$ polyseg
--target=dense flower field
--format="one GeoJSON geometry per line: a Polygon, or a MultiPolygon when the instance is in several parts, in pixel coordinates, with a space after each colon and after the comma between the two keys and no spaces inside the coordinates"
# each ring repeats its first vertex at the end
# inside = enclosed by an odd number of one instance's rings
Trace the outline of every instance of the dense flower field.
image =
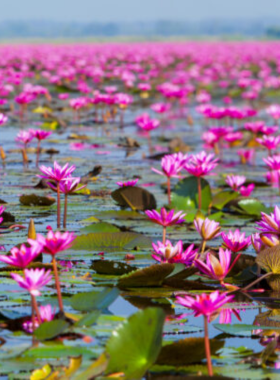
{"type": "Polygon", "coordinates": [[[18,379],[90,379],[94,378],[157,379],[209,376],[229,378],[274,379],[279,377],[280,316],[279,311],[280,289],[280,153],[280,43],[270,42],[214,43],[175,43],[47,45],[12,45],[0,47],[0,250],[0,274],[1,378],[18,379]]]}

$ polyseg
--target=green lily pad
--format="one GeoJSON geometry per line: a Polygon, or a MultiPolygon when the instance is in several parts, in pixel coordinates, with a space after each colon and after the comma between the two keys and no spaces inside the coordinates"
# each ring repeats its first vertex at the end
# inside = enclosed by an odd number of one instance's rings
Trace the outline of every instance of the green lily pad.
{"type": "Polygon", "coordinates": [[[102,223],[95,223],[87,226],[81,229],[80,231],[85,233],[89,233],[106,232],[119,232],[120,230],[119,228],[111,224],[104,222],[100,222],[102,223]]]}
{"type": "Polygon", "coordinates": [[[106,346],[105,351],[109,356],[109,362],[106,374],[124,372],[126,379],[141,379],[145,373],[156,361],[162,345],[162,334],[165,315],[161,309],[157,308],[148,308],[143,311],[140,311],[133,315],[114,331],[106,346]]]}
{"type": "Polygon", "coordinates": [[[245,324],[214,324],[213,326],[217,329],[227,334],[241,336],[251,336],[253,331],[256,330],[270,330],[273,328],[266,326],[251,325],[245,324]]]}
{"type": "Polygon", "coordinates": [[[151,239],[143,235],[135,233],[127,232],[99,232],[97,233],[92,233],[85,235],[81,235],[76,238],[72,249],[77,250],[82,250],[95,251],[100,250],[110,252],[115,252],[125,250],[130,250],[139,248],[147,248],[151,246],[151,239]]]}
{"type": "MultiPolygon", "coordinates": [[[[195,363],[198,363],[205,359],[205,351],[204,338],[185,338],[187,339],[180,340],[174,343],[165,345],[162,349],[155,364],[163,365],[182,366],[195,363]]],[[[211,354],[213,355],[217,353],[224,345],[224,341],[220,340],[210,339],[211,354]]]]}
{"type": "Polygon", "coordinates": [[[37,339],[42,341],[52,339],[59,335],[60,334],[69,327],[69,323],[63,320],[59,319],[51,321],[42,323],[35,331],[34,334],[35,335],[37,339]]]}
{"type": "Polygon", "coordinates": [[[122,262],[113,261],[109,260],[96,260],[92,262],[91,268],[95,270],[98,274],[111,275],[123,275],[131,272],[137,269],[137,267],[134,267],[122,262]]]}
{"type": "Polygon", "coordinates": [[[158,286],[162,285],[164,279],[171,275],[175,268],[176,268],[174,264],[165,263],[161,264],[155,264],[150,266],[143,269],[138,269],[126,275],[124,275],[119,279],[118,284],[119,288],[145,287],[158,286]]]}
{"type": "MultiPolygon", "coordinates": [[[[172,192],[171,196],[172,198],[171,207],[180,210],[197,209],[198,207],[198,184],[197,177],[193,176],[186,178],[178,183],[175,188],[172,192]]],[[[210,185],[209,185],[208,181],[201,177],[201,197],[202,201],[201,208],[207,211],[212,201],[212,197],[210,185]]]]}
{"type": "Polygon", "coordinates": [[[149,192],[145,189],[135,186],[126,186],[118,189],[111,193],[112,198],[122,207],[130,207],[133,211],[138,210],[142,211],[152,209],[156,209],[157,205],[156,204],[156,200],[153,194],[149,192]]]}
{"type": "Polygon", "coordinates": [[[102,291],[98,291],[79,293],[74,295],[70,300],[70,304],[73,309],[80,311],[88,311],[101,310],[106,308],[118,297],[119,293],[117,288],[109,288],[102,291]]]}
{"type": "Polygon", "coordinates": [[[223,191],[218,193],[213,196],[212,204],[216,209],[221,210],[231,201],[235,199],[239,196],[239,194],[238,192],[230,191],[223,191]]]}
{"type": "Polygon", "coordinates": [[[21,204],[22,204],[25,206],[50,206],[56,202],[55,198],[47,196],[39,196],[35,194],[31,194],[27,195],[21,195],[19,199],[21,204]]]}

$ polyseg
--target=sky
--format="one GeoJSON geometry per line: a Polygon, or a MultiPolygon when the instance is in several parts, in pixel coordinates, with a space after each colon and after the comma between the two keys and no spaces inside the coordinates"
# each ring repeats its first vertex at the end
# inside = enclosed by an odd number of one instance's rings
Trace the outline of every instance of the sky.
{"type": "Polygon", "coordinates": [[[43,20],[66,21],[87,22],[91,21],[106,22],[113,21],[117,22],[124,21],[141,21],[170,20],[197,21],[210,18],[221,19],[241,19],[280,18],[280,0],[0,0],[1,9],[0,14],[0,21],[11,20],[43,20]]]}

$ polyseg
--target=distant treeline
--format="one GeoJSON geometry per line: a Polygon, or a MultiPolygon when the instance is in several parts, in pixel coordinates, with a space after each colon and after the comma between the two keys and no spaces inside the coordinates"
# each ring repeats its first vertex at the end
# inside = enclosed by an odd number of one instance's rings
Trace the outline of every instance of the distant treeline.
{"type": "Polygon", "coordinates": [[[153,22],[109,22],[105,23],[97,22],[82,23],[72,22],[58,22],[42,20],[40,21],[6,21],[0,23],[0,38],[25,38],[36,37],[45,38],[74,37],[92,37],[135,36],[142,36],[146,37],[153,36],[192,36],[207,35],[211,36],[224,35],[239,35],[257,37],[266,36],[276,38],[280,38],[280,19],[278,20],[261,20],[257,21],[239,20],[208,20],[201,22],[197,22],[160,20],[153,22]]]}

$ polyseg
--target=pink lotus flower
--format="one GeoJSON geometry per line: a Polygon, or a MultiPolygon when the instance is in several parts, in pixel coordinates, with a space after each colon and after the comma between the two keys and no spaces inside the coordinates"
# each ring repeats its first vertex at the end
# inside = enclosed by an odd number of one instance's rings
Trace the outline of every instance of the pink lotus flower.
{"type": "Polygon", "coordinates": [[[255,121],[253,122],[249,122],[244,124],[244,128],[247,130],[251,131],[252,133],[257,134],[261,132],[265,124],[264,121],[255,121]]]}
{"type": "Polygon", "coordinates": [[[241,318],[239,314],[239,311],[235,309],[232,309],[222,308],[219,313],[220,314],[219,323],[220,324],[230,324],[232,320],[232,315],[233,313],[240,322],[241,320],[241,318]]]}
{"type": "Polygon", "coordinates": [[[260,234],[258,233],[256,233],[251,235],[251,242],[256,252],[257,253],[259,253],[262,249],[266,248],[265,247],[261,239],[260,238],[260,234]]]}
{"type": "Polygon", "coordinates": [[[214,133],[210,131],[206,132],[205,131],[202,135],[202,138],[205,143],[205,148],[214,148],[215,146],[219,141],[219,136],[218,136],[214,133]]]}
{"type": "Polygon", "coordinates": [[[238,141],[243,139],[243,134],[244,133],[236,131],[238,132],[232,132],[228,133],[225,137],[224,135],[225,142],[226,141],[230,143],[234,143],[232,142],[238,141]]]}
{"type": "Polygon", "coordinates": [[[280,118],[280,105],[276,104],[274,104],[270,105],[270,106],[266,108],[266,113],[276,120],[280,118]]]}
{"type": "Polygon", "coordinates": [[[115,98],[115,103],[119,105],[120,108],[124,109],[128,107],[133,101],[133,97],[131,95],[122,93],[119,93],[115,95],[114,100],[115,98]]]}
{"type": "Polygon", "coordinates": [[[53,307],[49,304],[48,305],[42,306],[41,305],[39,309],[40,311],[40,315],[43,322],[50,321],[54,319],[55,315],[55,308],[51,308],[53,307]]]}
{"type": "Polygon", "coordinates": [[[275,205],[274,212],[269,215],[265,213],[261,212],[261,221],[260,221],[256,223],[259,227],[257,227],[257,229],[264,233],[280,234],[280,209],[277,205],[276,207],[275,205]]]}
{"type": "Polygon", "coordinates": [[[167,263],[181,263],[187,266],[191,265],[198,252],[198,249],[193,249],[195,244],[191,244],[184,252],[183,247],[183,242],[180,240],[174,247],[168,239],[164,244],[158,240],[157,244],[152,243],[153,248],[156,253],[152,255],[152,258],[160,262],[167,263]]]}
{"type": "Polygon", "coordinates": [[[43,235],[38,234],[36,240],[28,239],[28,243],[32,245],[40,244],[42,247],[42,252],[54,256],[58,253],[68,249],[71,247],[75,238],[74,234],[68,232],[62,233],[58,232],[60,231],[54,232],[52,230],[47,233],[47,237],[41,236],[43,235]]]}
{"type": "Polygon", "coordinates": [[[241,195],[246,197],[252,195],[250,194],[254,191],[255,187],[255,184],[250,184],[246,187],[247,186],[241,186],[239,190],[240,194],[241,195]]]}
{"type": "Polygon", "coordinates": [[[280,155],[275,155],[265,158],[263,158],[263,160],[268,167],[272,170],[280,170],[280,155]]]}
{"type": "Polygon", "coordinates": [[[225,182],[235,191],[238,191],[238,188],[245,183],[246,179],[246,177],[245,176],[233,175],[227,175],[225,182]]]}
{"type": "MultiPolygon", "coordinates": [[[[49,305],[41,306],[40,306],[39,310],[41,322],[48,322],[53,320],[55,316],[55,309],[56,308],[52,309],[52,306],[48,304],[49,305]]],[[[22,326],[25,331],[29,333],[33,333],[33,324],[32,320],[26,320],[22,325],[22,326]]],[[[35,317],[34,325],[35,329],[39,327],[39,323],[38,318],[35,317]]]]}
{"type": "Polygon", "coordinates": [[[3,217],[1,217],[1,216],[6,209],[5,207],[1,206],[0,207],[0,223],[4,222],[3,221],[3,217]]]}
{"type": "MultiPolygon", "coordinates": [[[[72,194],[86,187],[86,185],[83,185],[79,186],[81,178],[79,177],[68,177],[59,182],[59,188],[61,193],[66,194],[72,194]]],[[[51,183],[47,183],[49,184],[47,185],[55,191],[57,191],[57,186],[55,186],[51,183]]]]}
{"type": "Polygon", "coordinates": [[[174,209],[169,212],[167,212],[165,208],[161,208],[160,214],[155,210],[149,210],[145,211],[146,215],[151,219],[151,221],[164,227],[172,226],[173,225],[180,224],[185,222],[185,220],[183,219],[186,214],[185,214],[181,211],[180,211],[175,214],[174,213],[174,209]]]}
{"type": "Polygon", "coordinates": [[[0,255],[0,261],[7,263],[9,265],[21,268],[24,268],[28,266],[42,251],[42,247],[40,244],[36,242],[30,247],[28,247],[24,244],[21,245],[20,248],[14,246],[11,250],[11,254],[10,256],[6,255],[0,255]]]}
{"type": "Polygon", "coordinates": [[[67,93],[62,93],[58,95],[58,98],[61,100],[67,100],[68,99],[70,95],[67,93]]]}
{"type": "Polygon", "coordinates": [[[0,125],[2,125],[8,121],[8,117],[5,115],[1,113],[0,114],[0,125]]]}
{"type": "Polygon", "coordinates": [[[230,267],[231,257],[231,251],[227,249],[225,250],[224,251],[221,247],[219,250],[219,261],[212,253],[208,252],[206,260],[206,263],[200,260],[195,260],[195,265],[201,272],[205,274],[209,277],[215,280],[217,280],[223,283],[224,279],[227,275],[229,271],[230,267]]]}
{"type": "Polygon", "coordinates": [[[148,115],[148,117],[143,118],[139,120],[138,118],[137,123],[137,125],[142,129],[149,132],[150,131],[155,129],[160,126],[160,121],[156,119],[151,119],[148,115]]]}
{"type": "Polygon", "coordinates": [[[209,323],[211,315],[215,313],[218,310],[225,304],[231,301],[235,297],[232,295],[229,296],[223,293],[220,294],[218,290],[210,294],[202,294],[198,295],[194,298],[189,296],[180,296],[176,297],[176,302],[183,306],[193,310],[196,317],[202,315],[206,316],[209,323]]]}
{"type": "Polygon", "coordinates": [[[233,131],[233,127],[225,126],[220,126],[218,127],[213,127],[209,129],[209,132],[214,133],[212,134],[216,135],[219,140],[222,138],[223,138],[230,133],[234,132],[233,131]]]}
{"type": "Polygon", "coordinates": [[[266,234],[262,233],[259,236],[260,240],[266,248],[267,247],[273,247],[279,245],[280,241],[279,235],[270,234],[266,234]]]}
{"type": "Polygon", "coordinates": [[[169,103],[156,103],[152,105],[151,104],[151,109],[155,112],[161,114],[165,113],[170,110],[171,106],[169,103]]]}
{"type": "Polygon", "coordinates": [[[191,174],[195,176],[200,177],[206,175],[215,168],[218,164],[218,159],[214,159],[214,154],[211,154],[207,155],[207,153],[203,151],[201,153],[191,156],[190,160],[185,164],[184,168],[191,174]]]}
{"type": "Polygon", "coordinates": [[[26,92],[22,92],[17,96],[15,98],[15,102],[21,105],[25,105],[33,101],[36,97],[36,95],[31,93],[26,92]]]}
{"type": "Polygon", "coordinates": [[[25,146],[33,140],[34,136],[30,131],[20,131],[17,136],[15,140],[18,142],[23,143],[25,146]]]}
{"type": "Polygon", "coordinates": [[[254,152],[256,152],[252,149],[241,149],[237,151],[237,153],[240,157],[241,162],[242,164],[251,163],[254,156],[254,152]]]}
{"type": "Polygon", "coordinates": [[[43,178],[47,178],[45,179],[56,181],[54,182],[59,182],[66,178],[71,176],[76,167],[73,165],[69,167],[69,163],[65,164],[62,168],[55,160],[54,162],[54,168],[44,166],[40,166],[40,169],[43,174],[44,175],[38,175],[38,177],[43,178]]]}
{"type": "Polygon", "coordinates": [[[131,180],[123,182],[116,182],[117,185],[121,187],[134,186],[136,185],[139,180],[138,178],[134,180],[131,180]]]}
{"type": "Polygon", "coordinates": [[[261,129],[261,133],[263,133],[265,135],[270,135],[278,132],[279,127],[277,126],[268,126],[264,125],[261,129]]]}
{"type": "Polygon", "coordinates": [[[227,248],[233,252],[238,252],[247,249],[250,244],[251,244],[251,240],[250,236],[246,238],[245,233],[241,233],[238,228],[235,232],[229,231],[227,235],[225,232],[220,233],[224,242],[223,245],[227,248]]]}
{"type": "Polygon", "coordinates": [[[197,231],[205,242],[212,239],[220,235],[220,230],[221,228],[219,223],[214,221],[207,218],[203,219],[202,218],[198,218],[194,220],[194,224],[197,231]]]}
{"type": "Polygon", "coordinates": [[[256,141],[263,146],[269,150],[269,151],[277,148],[280,143],[280,136],[264,136],[261,138],[257,138],[256,141]]]}
{"type": "Polygon", "coordinates": [[[40,289],[51,281],[52,277],[50,273],[52,271],[49,271],[51,270],[45,271],[45,269],[25,269],[24,272],[24,277],[21,277],[19,274],[15,273],[11,273],[11,277],[17,282],[20,287],[25,289],[29,291],[29,293],[33,296],[41,296],[40,289]]]}
{"type": "Polygon", "coordinates": [[[35,138],[41,141],[42,140],[46,139],[48,137],[52,134],[52,132],[38,129],[38,130],[29,129],[29,131],[33,136],[35,138]]]}
{"type": "Polygon", "coordinates": [[[178,177],[179,172],[181,171],[189,159],[188,155],[184,155],[177,153],[179,154],[170,155],[166,155],[162,158],[161,163],[162,171],[160,171],[154,168],[150,168],[158,174],[165,176],[169,178],[174,177],[178,177]]]}

